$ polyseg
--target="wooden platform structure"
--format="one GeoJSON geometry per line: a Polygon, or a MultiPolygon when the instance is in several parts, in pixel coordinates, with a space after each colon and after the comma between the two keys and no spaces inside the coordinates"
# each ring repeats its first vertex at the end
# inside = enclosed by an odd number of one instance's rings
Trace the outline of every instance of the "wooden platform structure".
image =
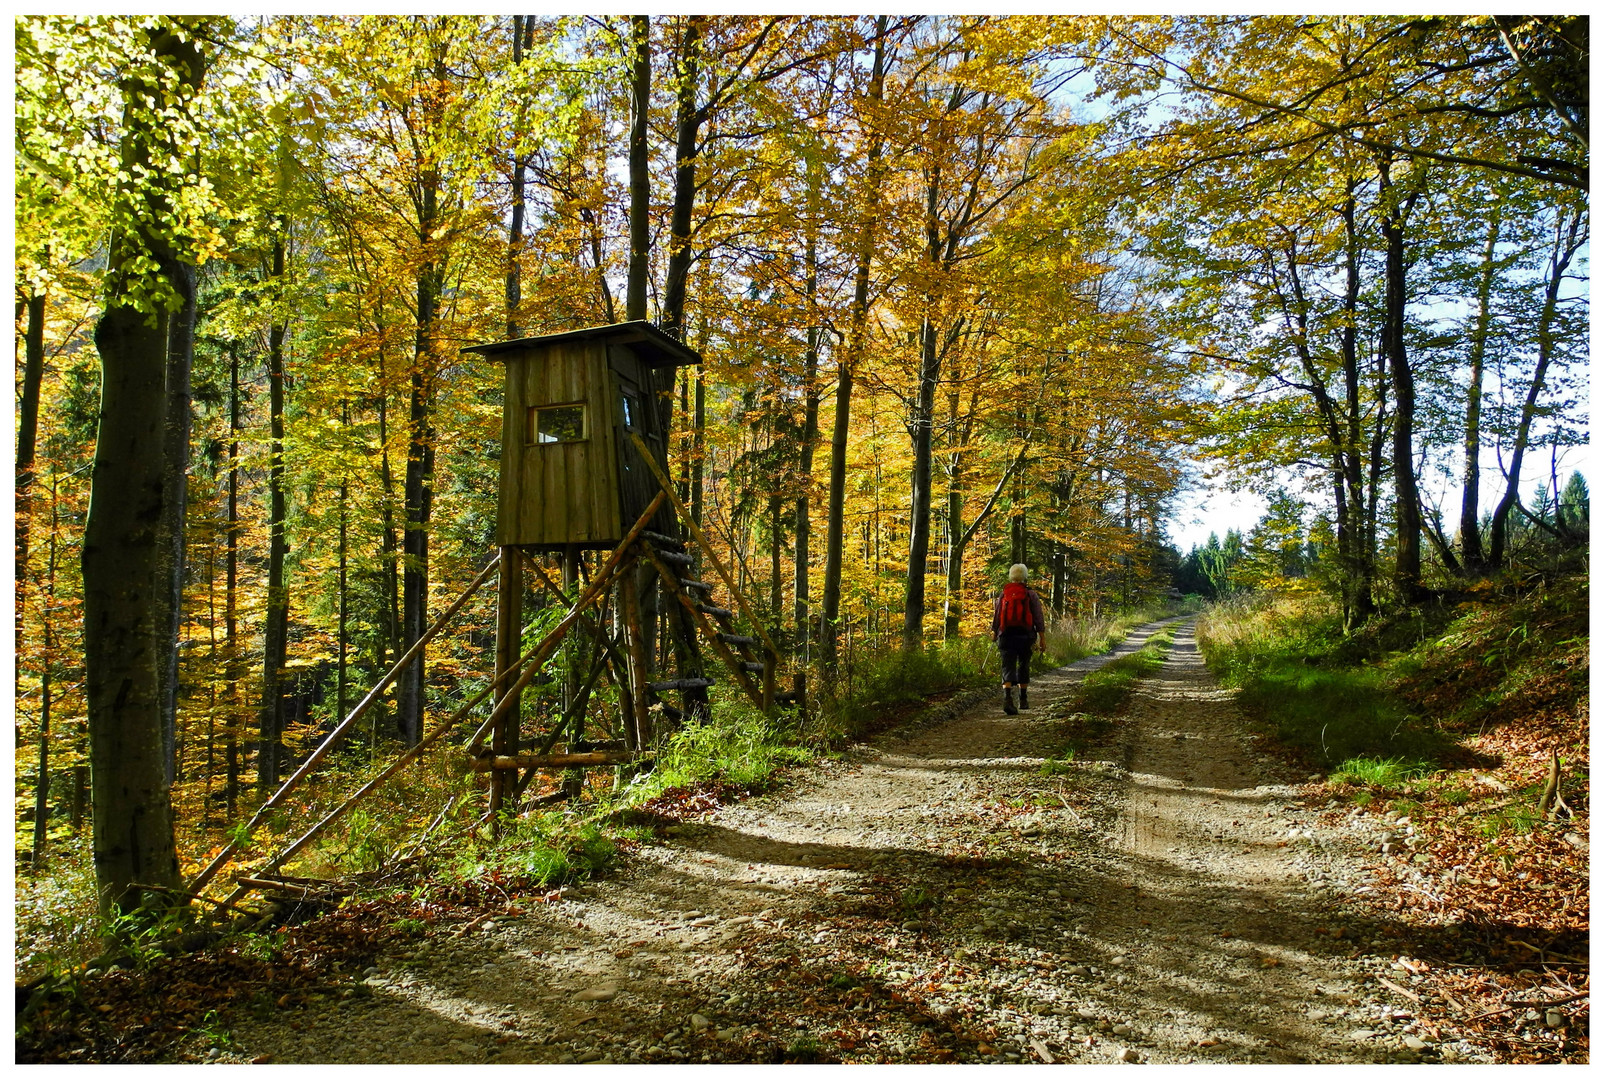
{"type": "MultiPolygon", "coordinates": [[[[654,368],[701,359],[647,323],[627,323],[476,348],[509,357],[497,550],[475,579],[251,818],[243,832],[248,837],[304,781],[496,572],[498,586],[495,667],[491,682],[314,825],[248,875],[237,875],[227,907],[255,889],[306,887],[311,880],[284,876],[280,868],[381,785],[468,723],[487,698],[492,703],[463,746],[471,770],[488,775],[485,821],[492,827],[539,773],[562,773],[562,794],[578,796],[586,769],[648,766],[667,728],[705,713],[713,680],[703,666],[702,645],[713,651],[737,689],[766,714],[804,703],[801,672],[787,692],[777,690],[781,652],[740,592],[704,531],[687,513],[670,480],[656,406],[646,395],[654,368]],[[564,647],[559,714],[525,737],[522,695],[564,647]],[[522,652],[525,581],[555,600],[564,613],[533,646],[522,652]],[[665,618],[679,670],[673,679],[652,678],[654,643],[642,602],[665,599],[665,618]],[[617,716],[601,715],[590,707],[594,689],[605,674],[616,690],[617,716]],[[544,551],[561,555],[562,581],[555,581],[531,556],[544,551]],[[712,568],[735,608],[715,602],[717,585],[697,578],[698,567],[712,568]],[[607,551],[587,576],[580,551],[607,551]],[[606,490],[573,494],[572,487],[589,481],[606,490]],[[738,614],[752,630],[739,632],[738,614]]],[[[197,896],[240,851],[232,841],[188,885],[197,896]]]]}

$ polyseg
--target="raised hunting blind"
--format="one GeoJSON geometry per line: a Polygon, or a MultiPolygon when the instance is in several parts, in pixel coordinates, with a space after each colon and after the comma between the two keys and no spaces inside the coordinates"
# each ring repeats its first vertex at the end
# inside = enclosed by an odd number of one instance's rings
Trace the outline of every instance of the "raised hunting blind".
{"type": "MultiPolygon", "coordinates": [[[[634,321],[465,348],[506,365],[497,544],[532,551],[612,549],[656,495],[660,487],[628,436],[637,433],[666,472],[667,454],[655,383],[657,370],[701,363],[699,355],[646,321],[634,321]]],[[[648,527],[665,535],[675,534],[673,509],[664,505],[648,527]]]]}
{"type": "Polygon", "coordinates": [[[242,849],[242,843],[315,769],[493,575],[498,579],[494,674],[486,685],[320,821],[250,874],[237,874],[226,908],[255,888],[270,896],[306,894],[316,881],[281,873],[284,865],[387,780],[437,744],[457,745],[473,771],[488,774],[485,825],[494,830],[500,811],[517,804],[537,774],[562,774],[560,789],[540,799],[580,797],[586,768],[650,768],[666,727],[691,720],[708,709],[709,678],[701,659],[703,643],[725,664],[730,685],[764,711],[803,703],[803,672],[796,671],[791,692],[776,692],[780,651],[699,524],[691,518],[669,478],[665,413],[659,406],[658,371],[702,362],[699,355],[649,323],[637,321],[474,346],[464,350],[506,365],[496,552],[465,591],[444,611],[250,819],[239,839],[226,845],[189,885],[195,895],[242,849]],[[525,582],[537,588],[562,615],[524,624],[525,582]],[[526,715],[523,693],[539,678],[546,689],[539,715],[526,715]],[[709,567],[728,593],[730,608],[714,601],[715,584],[697,579],[709,567]],[[560,555],[556,582],[537,555],[560,555]],[[673,650],[660,650],[659,617],[673,650]],[[677,670],[672,679],[655,674],[672,663],[677,670]]]}

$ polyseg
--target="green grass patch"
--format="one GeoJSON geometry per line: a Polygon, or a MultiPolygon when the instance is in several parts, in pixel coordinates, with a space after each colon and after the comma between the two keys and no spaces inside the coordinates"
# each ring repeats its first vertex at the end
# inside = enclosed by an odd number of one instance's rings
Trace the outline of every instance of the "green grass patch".
{"type": "Polygon", "coordinates": [[[1349,759],[1339,764],[1328,778],[1335,782],[1356,784],[1391,790],[1403,789],[1412,782],[1420,779],[1431,771],[1431,767],[1421,761],[1409,761],[1401,757],[1383,758],[1361,756],[1349,759]]]}
{"type": "Polygon", "coordinates": [[[1336,607],[1320,598],[1259,596],[1218,605],[1199,622],[1199,644],[1208,665],[1222,684],[1239,689],[1238,705],[1249,716],[1319,767],[1348,769],[1353,776],[1418,777],[1430,772],[1452,747],[1442,733],[1410,713],[1389,693],[1390,672],[1385,661],[1387,644],[1417,644],[1424,627],[1413,624],[1386,632],[1380,628],[1369,643],[1344,636],[1336,607]]]}
{"type": "Polygon", "coordinates": [[[1174,627],[1159,628],[1138,650],[1112,660],[1084,676],[1075,691],[1045,709],[1046,718],[1055,721],[1059,746],[1039,771],[1047,778],[1071,772],[1070,763],[1106,738],[1116,717],[1123,711],[1136,684],[1155,673],[1162,665],[1173,642],[1174,627]]]}
{"type": "Polygon", "coordinates": [[[1161,667],[1173,642],[1174,628],[1166,626],[1157,631],[1137,650],[1119,657],[1086,674],[1069,700],[1069,710],[1107,717],[1117,715],[1123,710],[1131,692],[1139,681],[1152,675],[1161,667]]]}

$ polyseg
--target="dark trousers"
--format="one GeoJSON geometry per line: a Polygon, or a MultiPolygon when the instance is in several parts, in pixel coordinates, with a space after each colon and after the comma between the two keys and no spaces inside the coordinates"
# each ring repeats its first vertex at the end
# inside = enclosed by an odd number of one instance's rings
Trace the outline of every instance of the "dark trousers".
{"type": "Polygon", "coordinates": [[[998,646],[1002,660],[1002,683],[1007,684],[1028,685],[1030,675],[1030,658],[1036,635],[1033,631],[1010,629],[1002,631],[998,640],[998,646]]]}

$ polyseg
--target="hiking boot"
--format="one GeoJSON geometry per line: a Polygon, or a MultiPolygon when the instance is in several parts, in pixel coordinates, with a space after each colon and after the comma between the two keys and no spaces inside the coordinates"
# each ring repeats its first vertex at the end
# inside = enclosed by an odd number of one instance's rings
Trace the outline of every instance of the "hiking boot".
{"type": "Polygon", "coordinates": [[[1018,708],[1024,710],[1029,708],[1028,702],[1027,687],[1023,684],[1020,688],[1018,708]]]}
{"type": "Polygon", "coordinates": [[[1015,715],[1019,712],[1014,703],[1012,687],[1005,687],[1003,691],[1003,709],[1006,715],[1015,715]]]}

